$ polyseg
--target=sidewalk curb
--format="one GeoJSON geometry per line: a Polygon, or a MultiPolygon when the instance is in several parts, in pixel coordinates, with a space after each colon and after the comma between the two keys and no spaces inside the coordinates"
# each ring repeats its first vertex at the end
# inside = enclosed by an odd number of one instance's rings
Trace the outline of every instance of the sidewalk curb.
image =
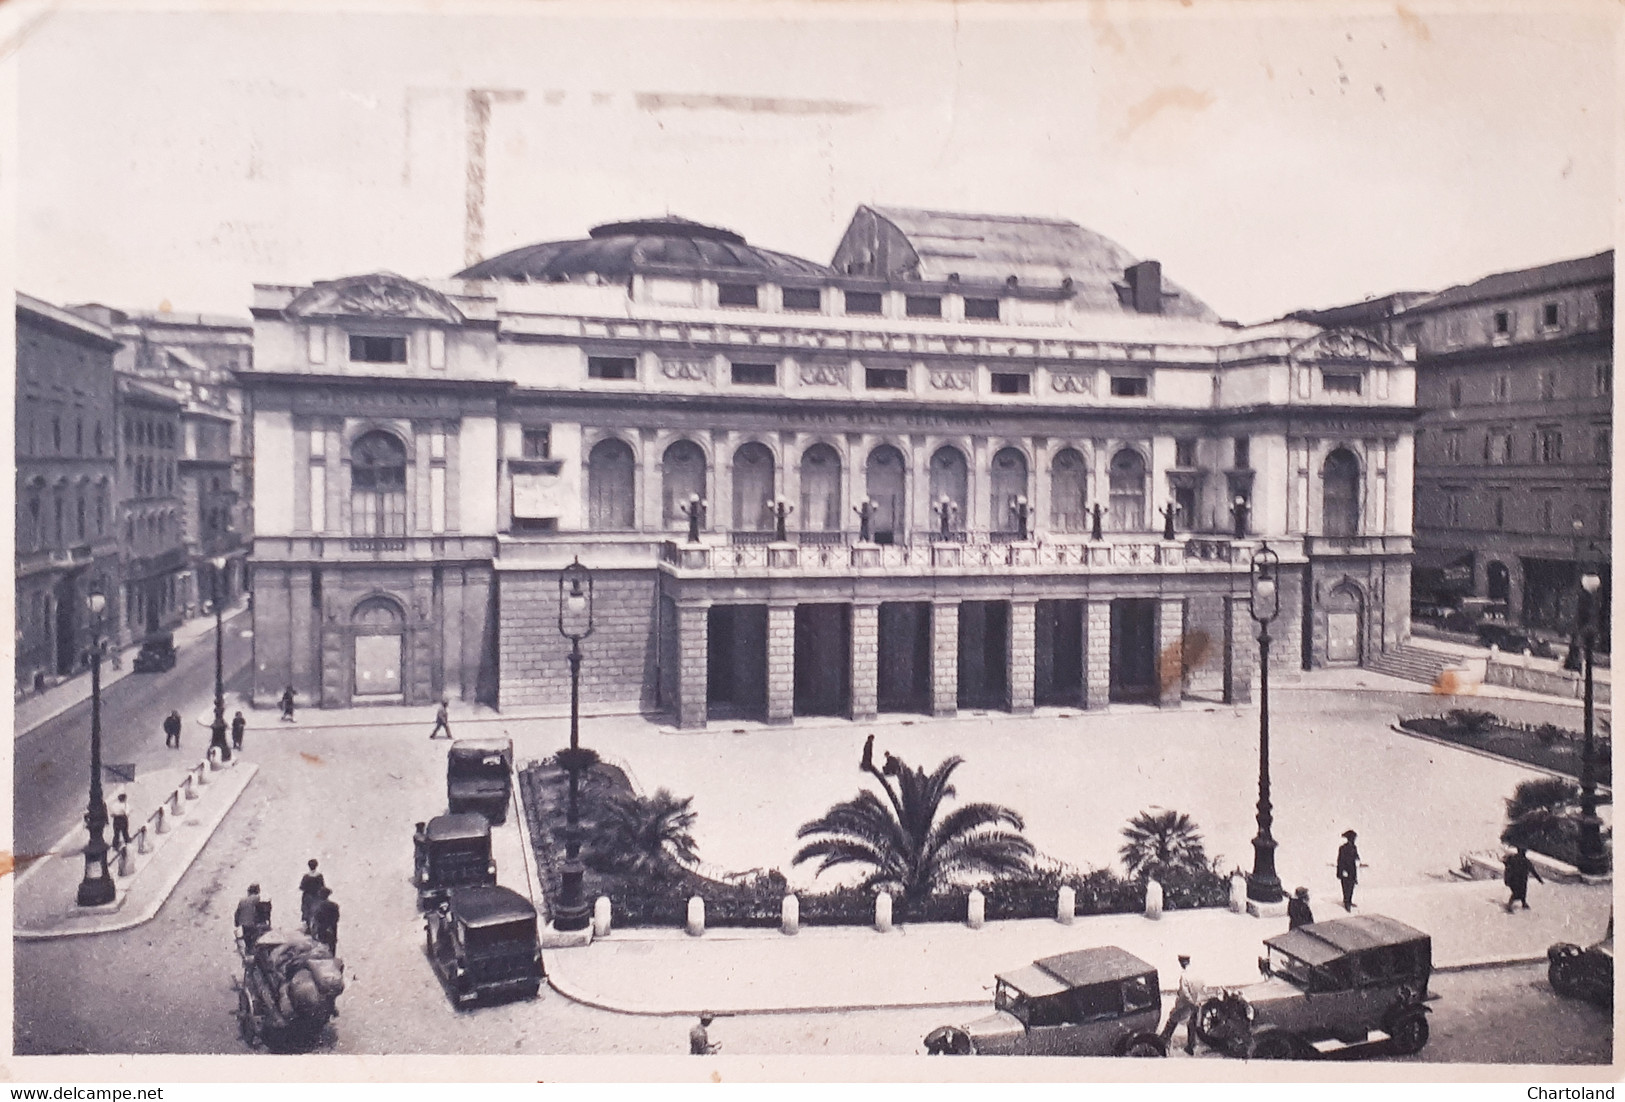
{"type": "Polygon", "coordinates": [[[28,930],[15,928],[12,935],[15,941],[42,941],[119,932],[151,921],[168,901],[181,880],[188,873],[252,781],[258,770],[258,764],[246,763],[231,770],[232,784],[239,775],[243,778],[215,818],[193,838],[188,838],[186,844],[192,848],[170,873],[153,899],[138,911],[129,913],[117,912],[109,917],[110,921],[91,927],[69,930],[28,930]],[[238,773],[245,768],[247,773],[238,773]]]}

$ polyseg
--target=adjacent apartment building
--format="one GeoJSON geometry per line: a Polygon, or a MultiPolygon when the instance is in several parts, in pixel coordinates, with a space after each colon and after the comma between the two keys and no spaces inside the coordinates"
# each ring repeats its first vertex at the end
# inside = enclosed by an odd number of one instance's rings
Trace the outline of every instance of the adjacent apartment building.
{"type": "Polygon", "coordinates": [[[737,715],[788,723],[798,716],[1080,707],[1246,698],[1257,657],[1248,564],[1263,543],[1281,557],[1282,581],[1272,656],[1280,671],[1369,660],[1409,637],[1415,368],[1383,339],[1292,319],[1241,328],[1114,242],[1064,220],[861,207],[827,264],[759,247],[727,230],[670,217],[600,225],[584,238],[519,248],[440,281],[380,273],[256,289],[254,363],[241,373],[259,471],[254,484],[254,698],[269,703],[290,684],[302,699],[328,706],[462,697],[509,707],[563,707],[570,684],[559,620],[560,569],[577,560],[592,571],[594,631],[583,646],[582,697],[591,708],[663,711],[687,727],[737,715]]]}

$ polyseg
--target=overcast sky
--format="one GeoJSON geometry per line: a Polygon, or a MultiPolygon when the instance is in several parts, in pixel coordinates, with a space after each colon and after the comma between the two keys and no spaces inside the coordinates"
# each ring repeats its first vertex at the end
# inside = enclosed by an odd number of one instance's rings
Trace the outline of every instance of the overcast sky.
{"type": "Polygon", "coordinates": [[[1612,244],[1618,111],[1618,6],[1545,1],[1477,8],[1313,3],[1272,6],[1150,0],[1121,6],[829,3],[569,7],[561,4],[456,15],[57,11],[32,29],[17,54],[20,113],[19,285],[50,301],[245,314],[254,282],[304,282],[377,269],[446,277],[464,264],[467,88],[518,92],[491,110],[484,254],[538,241],[578,237],[600,222],[667,212],[736,229],[753,243],[827,262],[856,204],[872,203],[1070,218],[1116,240],[1228,316],[1247,322],[1399,289],[1434,289],[1496,271],[1596,252],[1612,244]]]}

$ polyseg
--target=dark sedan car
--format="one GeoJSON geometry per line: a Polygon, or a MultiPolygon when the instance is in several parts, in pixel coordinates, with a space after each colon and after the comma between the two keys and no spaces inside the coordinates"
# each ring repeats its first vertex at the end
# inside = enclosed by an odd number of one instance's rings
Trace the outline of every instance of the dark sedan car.
{"type": "Polygon", "coordinates": [[[1613,1002],[1613,920],[1611,916],[1605,937],[1600,941],[1586,948],[1570,943],[1557,943],[1548,950],[1548,978],[1554,990],[1562,996],[1586,998],[1602,1005],[1611,1006],[1613,1002]]]}
{"type": "Polygon", "coordinates": [[[167,632],[147,638],[133,663],[133,671],[139,673],[152,673],[168,671],[175,666],[177,654],[171,633],[167,632]]]}

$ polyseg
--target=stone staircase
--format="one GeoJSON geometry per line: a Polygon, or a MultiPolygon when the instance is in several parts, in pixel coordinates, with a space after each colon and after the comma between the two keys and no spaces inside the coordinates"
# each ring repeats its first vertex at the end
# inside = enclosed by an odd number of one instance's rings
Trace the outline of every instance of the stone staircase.
{"type": "Polygon", "coordinates": [[[1374,656],[1365,663],[1366,668],[1386,675],[1430,685],[1437,684],[1442,671],[1451,666],[1458,666],[1465,660],[1463,655],[1408,645],[1403,645],[1386,653],[1374,656]]]}

